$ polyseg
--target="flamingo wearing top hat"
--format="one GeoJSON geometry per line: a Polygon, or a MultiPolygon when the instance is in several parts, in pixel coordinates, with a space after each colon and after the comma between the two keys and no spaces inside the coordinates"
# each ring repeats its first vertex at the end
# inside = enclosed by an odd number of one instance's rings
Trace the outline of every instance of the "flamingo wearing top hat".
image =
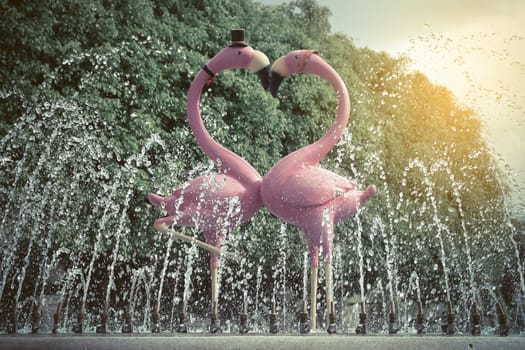
{"type": "Polygon", "coordinates": [[[149,202],[166,210],[168,215],[155,221],[154,226],[160,231],[173,233],[179,238],[196,242],[200,246],[210,251],[211,283],[213,309],[211,331],[215,332],[220,331],[220,323],[217,317],[218,287],[217,278],[219,263],[218,254],[224,234],[253,217],[262,206],[260,191],[261,176],[251,165],[238,155],[224,147],[214,140],[204,127],[199,108],[199,101],[203,88],[212,81],[217,73],[227,69],[246,68],[259,75],[264,88],[268,88],[269,60],[262,52],[253,49],[245,43],[243,30],[232,30],[232,44],[219,52],[198,72],[189,89],[187,104],[187,114],[190,126],[200,146],[218,169],[218,173],[197,177],[185,185],[175,189],[170,197],[162,197],[156,194],[148,194],[149,202]],[[195,240],[170,229],[171,225],[197,227],[203,231],[206,243],[195,240]]]}
{"type": "MultiPolygon", "coordinates": [[[[317,51],[299,50],[291,52],[275,61],[271,69],[270,90],[274,98],[284,77],[297,73],[301,73],[317,75],[329,82],[338,96],[338,103],[335,121],[325,135],[317,141],[286,156],[270,169],[263,179],[261,185],[261,199],[271,213],[288,223],[300,227],[308,248],[311,267],[311,328],[316,329],[316,306],[318,259],[320,249],[322,245],[326,275],[326,292],[328,315],[333,315],[332,274],[331,267],[333,234],[335,225],[354,215],[360,206],[364,205],[376,192],[376,187],[372,185],[361,191],[357,190],[355,183],[330,171],[320,168],[319,163],[336,144],[348,122],[350,111],[350,100],[346,86],[334,69],[319,56],[317,51]]],[[[330,322],[329,333],[335,332],[335,322],[330,322]]]]}

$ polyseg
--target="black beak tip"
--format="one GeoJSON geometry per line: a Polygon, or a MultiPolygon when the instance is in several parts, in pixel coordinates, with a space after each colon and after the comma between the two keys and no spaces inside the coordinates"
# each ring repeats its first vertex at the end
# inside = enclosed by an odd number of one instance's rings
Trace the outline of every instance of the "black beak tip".
{"type": "Polygon", "coordinates": [[[270,83],[270,87],[269,87],[271,95],[275,98],[276,98],[278,94],[278,90],[284,78],[285,77],[279,74],[280,73],[272,72],[271,74],[270,83]]]}
{"type": "Polygon", "coordinates": [[[260,80],[261,85],[262,85],[264,90],[268,90],[270,85],[270,81],[271,65],[267,65],[267,66],[256,72],[256,73],[260,80]]]}

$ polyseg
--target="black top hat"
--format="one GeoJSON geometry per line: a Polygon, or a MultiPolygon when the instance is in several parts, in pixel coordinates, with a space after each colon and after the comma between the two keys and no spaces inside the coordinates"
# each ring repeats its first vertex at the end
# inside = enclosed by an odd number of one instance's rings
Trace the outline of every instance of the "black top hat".
{"type": "Polygon", "coordinates": [[[244,41],[245,36],[245,32],[244,29],[234,29],[230,31],[231,35],[231,39],[232,43],[230,46],[234,46],[232,47],[239,46],[247,46],[247,45],[244,41]]]}

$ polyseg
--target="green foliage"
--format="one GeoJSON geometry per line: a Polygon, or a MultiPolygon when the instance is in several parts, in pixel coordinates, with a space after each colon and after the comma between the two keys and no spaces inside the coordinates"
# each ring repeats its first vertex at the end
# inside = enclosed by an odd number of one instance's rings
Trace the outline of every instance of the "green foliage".
{"type": "MultiPolygon", "coordinates": [[[[489,265],[477,282],[499,284],[498,273],[509,260],[500,254],[497,243],[509,236],[501,184],[494,162],[480,134],[480,123],[473,111],[458,104],[448,89],[432,84],[424,75],[407,71],[405,59],[356,47],[348,36],[330,33],[329,11],[312,0],[301,0],[271,7],[251,1],[229,0],[79,1],[4,1],[0,2],[0,173],[1,205],[5,210],[1,237],[9,237],[17,254],[24,254],[22,247],[38,230],[38,236],[51,238],[53,248],[66,247],[79,255],[75,259],[89,260],[94,251],[110,256],[119,236],[122,240],[119,259],[130,262],[148,261],[153,265],[164,251],[164,236],[156,236],[150,223],[160,214],[142,201],[147,193],[157,191],[167,193],[175,186],[210,169],[208,161],[195,142],[186,121],[186,94],[194,75],[205,62],[229,42],[229,29],[245,27],[249,44],[266,53],[272,61],[296,48],[320,49],[322,57],[340,73],[351,94],[352,112],[348,132],[322,165],[357,181],[359,187],[376,183],[380,192],[356,219],[339,226],[335,238],[341,246],[340,280],[353,281],[339,292],[348,295],[359,292],[358,271],[357,232],[361,232],[369,285],[386,279],[385,248],[398,252],[392,260],[400,281],[397,287],[406,291],[411,273],[417,269],[428,296],[443,296],[443,280],[433,270],[442,263],[436,234],[444,235],[447,251],[463,252],[470,243],[476,272],[489,265]],[[498,242],[481,245],[495,235],[498,242]],[[105,238],[97,246],[98,234],[105,238]]],[[[337,99],[328,84],[313,76],[294,76],[284,81],[278,101],[262,90],[254,75],[237,70],[225,72],[204,92],[201,104],[205,124],[214,138],[249,161],[262,174],[285,155],[321,137],[332,122],[337,99]]],[[[289,276],[299,287],[302,282],[303,244],[296,229],[282,224],[263,209],[258,216],[231,235],[251,236],[235,247],[245,252],[248,259],[262,265],[267,276],[275,275],[275,264],[285,250],[289,276]]],[[[457,264],[452,278],[466,277],[466,267],[460,255],[450,255],[449,262],[457,264]]],[[[184,245],[177,242],[174,249],[183,249],[184,245]]],[[[5,249],[2,258],[10,256],[5,249]]]]}

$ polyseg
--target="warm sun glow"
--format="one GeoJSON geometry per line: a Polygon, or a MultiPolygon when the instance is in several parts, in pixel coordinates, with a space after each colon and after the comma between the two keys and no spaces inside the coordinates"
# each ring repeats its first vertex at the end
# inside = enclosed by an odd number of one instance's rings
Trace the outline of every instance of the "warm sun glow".
{"type": "Polygon", "coordinates": [[[317,0],[320,5],[328,7],[332,11],[331,23],[333,32],[342,32],[353,38],[357,46],[370,48],[379,51],[385,51],[396,57],[401,55],[408,56],[412,62],[412,69],[421,71],[433,81],[445,86],[455,94],[459,103],[475,110],[483,124],[483,130],[488,146],[492,148],[504,171],[511,175],[512,197],[514,215],[525,217],[525,209],[521,203],[525,203],[525,126],[525,31],[525,2],[520,0],[484,1],[465,0],[460,2],[449,0],[430,1],[408,0],[393,1],[383,0],[360,1],[348,0],[317,0]]]}
{"type": "Polygon", "coordinates": [[[402,52],[412,60],[412,69],[424,72],[430,79],[449,88],[456,96],[459,103],[474,109],[484,125],[483,129],[488,145],[493,148],[496,156],[506,170],[511,170],[514,194],[513,199],[516,205],[521,201],[523,188],[525,181],[525,161],[523,156],[525,127],[525,94],[520,87],[525,86],[525,36],[495,32],[467,31],[451,33],[432,32],[431,27],[427,27],[427,34],[410,40],[410,45],[402,52]]]}

